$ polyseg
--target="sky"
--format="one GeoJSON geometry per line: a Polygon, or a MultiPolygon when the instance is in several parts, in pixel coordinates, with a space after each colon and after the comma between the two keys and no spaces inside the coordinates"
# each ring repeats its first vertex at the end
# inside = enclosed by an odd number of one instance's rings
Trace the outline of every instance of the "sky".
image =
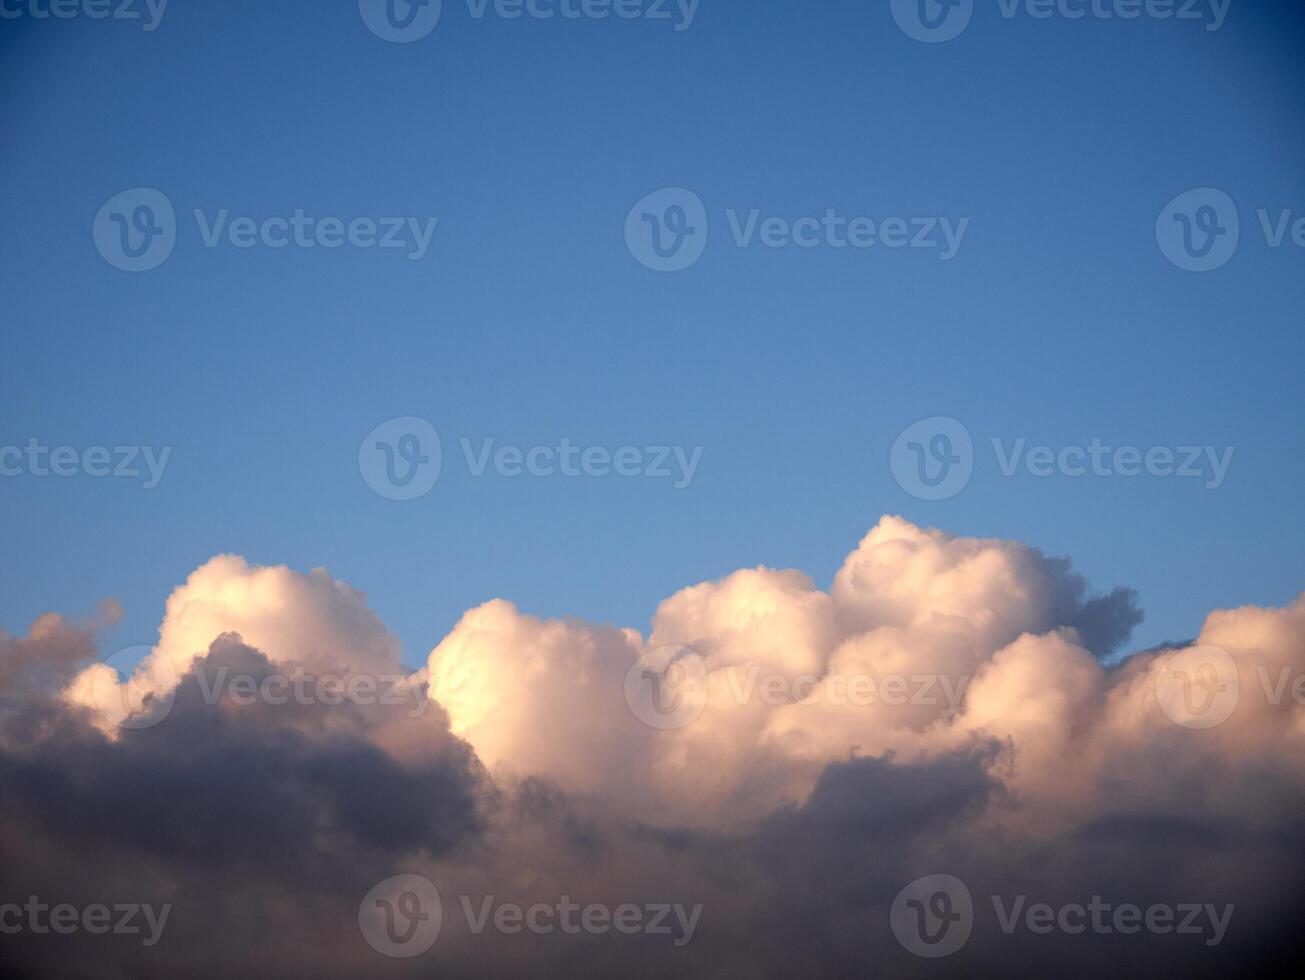
{"type": "Polygon", "coordinates": [[[1302,579],[1302,416],[1299,410],[1303,249],[1265,245],[1254,211],[1301,210],[1299,12],[1237,4],[1216,32],[1192,21],[1038,19],[982,3],[959,38],[927,45],[905,35],[885,4],[702,3],[689,27],[672,7],[672,20],[508,20],[447,2],[436,29],[415,43],[387,43],[368,30],[354,4],[174,3],[157,21],[16,18],[5,22],[0,255],[6,286],[0,444],[173,446],[164,477],[148,492],[136,480],[13,477],[0,480],[11,564],[0,600],[0,625],[15,631],[58,603],[89,609],[106,594],[124,602],[121,644],[150,643],[168,589],[207,558],[225,551],[301,569],[323,566],[368,592],[415,663],[472,604],[502,595],[541,615],[568,612],[643,630],[657,602],[679,586],[747,565],[800,568],[826,582],[848,546],[886,513],[976,536],[1016,537],[1073,560],[1097,587],[1136,587],[1148,612],[1140,644],[1191,637],[1211,606],[1287,599],[1302,579]],[[1036,444],[1234,447],[1226,482],[1211,491],[1194,479],[1003,476],[990,440],[1036,444]],[[690,486],[662,478],[470,477],[457,441],[703,448],[690,486]],[[968,217],[965,239],[949,261],[933,250],[737,247],[726,210],[770,216],[968,217]],[[436,217],[428,250],[205,247],[193,210],[237,216],[436,217]],[[1208,275],[1175,268],[1156,247],[1155,216],[1179,192],[1221,187],[1241,210],[1244,240],[1232,262],[1208,275]],[[644,268],[623,243],[624,217],[639,199],[663,187],[686,187],[707,203],[712,234],[700,262],[673,275],[644,268]],[[922,417],[959,418],[979,446],[973,481],[952,499],[924,502],[901,490],[886,461],[898,433],[922,417]],[[105,201],[135,186],[162,190],[181,217],[175,253],[150,272],[125,274],[98,255],[88,229],[105,201]],[[432,493],[395,503],[371,492],[358,473],[358,443],[380,422],[414,415],[440,432],[447,465],[432,493]]]}
{"type": "Polygon", "coordinates": [[[1305,744],[1305,413],[1301,412],[1305,283],[1305,6],[1230,0],[336,0],[332,2],[0,0],[0,956],[25,975],[707,976],[979,975],[1248,972],[1291,954],[1300,911],[1305,744]],[[35,901],[143,903],[152,936],[42,933],[35,901]],[[465,910],[540,908],[556,924],[573,897],[609,918],[634,907],[635,928],[511,929],[465,910]],[[1064,927],[1098,900],[1168,916],[1195,906],[1199,932],[1064,927]],[[321,678],[381,681],[396,699],[322,690],[321,678]],[[288,675],[318,679],[310,696],[273,700],[288,675]],[[1051,906],[1056,936],[1008,908],[1051,906]]]}

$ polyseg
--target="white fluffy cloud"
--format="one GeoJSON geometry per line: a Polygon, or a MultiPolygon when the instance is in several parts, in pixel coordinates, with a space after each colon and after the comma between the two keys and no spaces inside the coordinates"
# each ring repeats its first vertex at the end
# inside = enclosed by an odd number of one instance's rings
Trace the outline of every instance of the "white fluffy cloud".
{"type": "MultiPolygon", "coordinates": [[[[1080,818],[1107,785],[1123,784],[1145,795],[1137,774],[1149,774],[1158,789],[1251,752],[1295,774],[1305,728],[1296,679],[1305,674],[1305,598],[1281,610],[1251,608],[1213,613],[1196,642],[1225,650],[1236,668],[1239,699],[1227,722],[1206,732],[1187,728],[1167,716],[1156,701],[1172,651],[1145,652],[1109,668],[1089,648],[1081,627],[1093,620],[1130,622],[1132,597],[1125,592],[1091,600],[1069,565],[1016,542],[959,537],[886,516],[843,562],[826,593],[799,570],[749,569],[685,588],[659,604],[649,634],[568,620],[539,620],[498,599],[471,610],[435,648],[413,682],[428,682],[437,735],[449,730],[469,744],[486,768],[508,782],[537,776],[574,795],[600,800],[607,811],[672,823],[714,827],[759,818],[785,802],[805,801],[828,764],[856,756],[891,756],[899,761],[926,763],[969,745],[992,741],[1003,748],[991,768],[1017,806],[1080,818]],[[699,658],[701,677],[667,673],[663,695],[686,697],[698,710],[679,728],[646,725],[626,699],[627,674],[655,650],[683,646],[699,658]]],[[[129,704],[168,687],[219,634],[235,632],[279,666],[300,665],[315,673],[399,673],[398,641],[366,606],[364,595],[319,569],[304,574],[219,555],[198,569],[169,598],[157,645],[143,666],[171,665],[173,671],[142,671],[128,680],[129,704]]],[[[75,677],[65,695],[76,704],[101,703],[118,678],[101,663],[75,677]]],[[[422,727],[377,725],[373,739],[402,759],[422,758],[422,727]]]]}
{"type": "Polygon", "coordinates": [[[1243,704],[1225,732],[1204,740],[1164,715],[1155,700],[1159,655],[1145,654],[1110,670],[1087,647],[1079,629],[1090,609],[1116,620],[1132,599],[1125,592],[1085,602],[1083,584],[1067,565],[1017,542],[958,537],[886,516],[845,560],[827,594],[796,570],[749,569],[684,589],[659,605],[650,637],[569,622],[542,622],[498,601],[471,612],[429,657],[430,692],[449,712],[452,726],[491,767],[520,776],[537,775],[631,813],[649,813],[651,790],[658,813],[693,824],[759,817],[783,801],[805,800],[827,764],[861,754],[927,761],[977,741],[994,740],[1005,749],[992,768],[1018,802],[1047,809],[1087,805],[1121,752],[1149,757],[1155,738],[1178,739],[1195,767],[1248,724],[1263,742],[1301,731],[1300,711],[1266,702],[1254,677],[1259,666],[1305,672],[1301,602],[1284,610],[1245,610],[1213,614],[1200,640],[1227,649],[1243,671],[1243,704]],[[661,730],[641,724],[617,696],[626,672],[639,655],[670,644],[691,647],[707,670],[701,714],[683,727],[661,730]]]}
{"type": "Polygon", "coordinates": [[[71,702],[93,709],[105,732],[111,735],[126,714],[149,706],[151,698],[164,697],[220,634],[237,633],[248,644],[265,652],[274,664],[287,670],[295,666],[313,674],[364,674],[375,676],[400,672],[399,642],[367,606],[364,594],[319,568],[302,574],[283,566],[252,566],[239,556],[221,554],[198,568],[169,596],[158,642],[121,686],[116,668],[103,662],[86,668],[71,684],[66,695],[71,702]]]}

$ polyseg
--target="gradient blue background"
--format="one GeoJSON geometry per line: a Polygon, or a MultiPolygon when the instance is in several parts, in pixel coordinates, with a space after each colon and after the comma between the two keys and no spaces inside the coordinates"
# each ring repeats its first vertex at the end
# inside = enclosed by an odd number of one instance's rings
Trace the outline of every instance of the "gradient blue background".
{"type": "Polygon", "coordinates": [[[0,273],[3,277],[0,443],[174,445],[162,485],[147,493],[133,480],[0,478],[3,539],[0,627],[21,633],[40,611],[86,612],[104,595],[122,599],[127,613],[110,646],[152,642],[168,591],[215,552],[330,571],[361,589],[416,663],[469,606],[500,595],[533,612],[645,627],[657,601],[683,586],[753,564],[802,568],[826,586],[844,555],[884,512],[966,534],[1015,538],[1071,558],[1096,587],[1135,586],[1147,614],[1134,646],[1193,636],[1210,608],[1286,602],[1305,585],[1302,388],[1305,250],[1264,246],[1254,209],[1305,211],[1301,6],[1236,2],[1220,33],[1182,22],[1001,19],[994,0],[979,0],[970,30],[949,44],[921,45],[901,33],[884,2],[703,0],[693,29],[677,34],[667,22],[475,20],[453,0],[428,39],[396,46],[369,34],[354,3],[171,2],[156,33],[112,21],[0,21],[0,273]],[[693,486],[677,492],[663,480],[470,479],[455,444],[460,435],[507,443],[700,444],[706,451],[693,486]],[[1002,479],[987,445],[992,436],[1041,442],[1236,446],[1229,480],[1214,492],[1189,479],[1002,479]],[[726,207],[782,215],[969,215],[971,228],[954,262],[916,251],[734,248],[721,215],[726,207]],[[434,245],[421,263],[394,251],[203,248],[190,209],[245,214],[438,215],[434,245]],[[715,222],[706,256],[688,272],[659,276],[634,262],[621,237],[626,212],[645,193],[673,184],[697,191],[715,222]],[[956,499],[921,503],[898,488],[887,465],[889,446],[905,425],[933,414],[961,418],[980,445],[975,479],[956,499]],[[1201,276],[1174,269],[1155,247],[1155,216],[1175,194],[1206,184],[1227,190],[1242,211],[1242,248],[1227,267],[1201,276]],[[376,424],[397,415],[426,416],[443,434],[446,469],[436,490],[412,504],[377,497],[357,474],[357,445],[376,424]],[[89,225],[105,199],[140,184],[165,191],[181,219],[176,253],[149,274],[120,273],[96,254],[89,225]]]}

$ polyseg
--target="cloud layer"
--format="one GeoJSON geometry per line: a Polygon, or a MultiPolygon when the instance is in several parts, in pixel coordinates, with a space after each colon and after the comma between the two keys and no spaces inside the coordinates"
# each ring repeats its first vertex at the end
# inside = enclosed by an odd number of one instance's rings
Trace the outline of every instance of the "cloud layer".
{"type": "Polygon", "coordinates": [[[1299,825],[1305,792],[1305,596],[1284,608],[1214,611],[1194,643],[1117,657],[1142,614],[1131,590],[1094,594],[1069,563],[1017,542],[962,538],[886,516],[847,557],[826,592],[799,570],[752,568],[684,589],[659,604],[648,634],[575,620],[538,620],[499,598],[469,611],[413,674],[399,664],[398,644],[356,590],[319,569],[304,574],[221,555],[198,569],[170,597],[158,642],[126,684],[96,654],[115,607],[84,624],[47,614],[25,636],[0,638],[0,900],[171,902],[166,937],[150,949],[121,936],[0,935],[7,958],[36,976],[269,973],[281,975],[499,975],[515,968],[545,975],[711,976],[992,973],[1043,966],[1083,976],[1120,963],[1203,975],[1288,953],[1303,864],[1299,825]],[[476,930],[462,910],[489,897],[527,907],[574,897],[587,903],[701,906],[700,925],[683,945],[651,933],[476,930]],[[358,929],[358,904],[378,882],[400,872],[426,875],[444,895],[441,937],[420,958],[388,959],[358,929]],[[968,941],[945,959],[920,959],[902,940],[894,901],[913,880],[940,873],[965,883],[973,903],[968,941]],[[1072,914],[1044,935],[1009,909],[1047,902],[1053,912],[1092,901],[1233,909],[1213,945],[1214,931],[1071,929],[1072,914]]]}

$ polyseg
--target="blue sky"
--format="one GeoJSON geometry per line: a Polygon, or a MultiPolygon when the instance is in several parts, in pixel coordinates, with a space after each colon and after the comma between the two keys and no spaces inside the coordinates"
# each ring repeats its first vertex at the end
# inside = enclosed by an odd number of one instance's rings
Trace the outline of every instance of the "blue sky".
{"type": "Polygon", "coordinates": [[[1210,608],[1286,602],[1305,584],[1302,388],[1305,247],[1267,245],[1255,212],[1305,214],[1300,8],[1234,3],[1219,31],[1180,21],[1003,17],[998,2],[977,2],[970,27],[947,43],[922,44],[899,30],[886,3],[702,2],[687,31],[665,21],[477,18],[448,0],[437,28],[419,42],[388,44],[366,29],[356,5],[170,2],[156,30],[113,20],[0,19],[0,257],[5,297],[0,355],[0,445],[174,447],[157,488],[129,479],[0,477],[5,561],[0,627],[19,633],[41,611],[84,612],[111,595],[127,610],[111,646],[152,642],[168,592],[202,561],[221,551],[302,569],[322,565],[359,588],[417,662],[469,606],[502,595],[529,611],[644,627],[657,601],[689,584],[755,564],[802,568],[824,586],[857,539],[885,512],[970,535],[1016,538],[1072,560],[1097,588],[1137,587],[1147,616],[1134,645],[1193,636],[1210,608]],[[1191,479],[1002,476],[990,439],[1033,444],[1236,447],[1226,480],[1215,490],[1191,479]],[[429,252],[414,262],[402,250],[205,247],[192,210],[236,216],[438,217],[429,252]],[[949,262],[930,250],[737,247],[725,212],[770,216],[968,217],[964,244],[949,262]],[[457,443],[463,435],[477,444],[703,447],[691,485],[647,478],[471,477],[457,443]],[[359,443],[375,426],[400,415],[428,418],[443,439],[444,471],[430,494],[402,503],[374,494],[358,473],[359,443]],[[1156,217],[1177,194],[1206,186],[1225,191],[1241,213],[1241,245],[1228,264],[1205,274],[1177,269],[1156,246],[1156,217]],[[907,425],[933,415],[958,418],[975,439],[974,478],[949,500],[921,501],[894,481],[889,448],[907,425]],[[700,262],[663,275],[636,262],[622,235],[628,211],[647,193],[685,187],[704,201],[711,235],[700,262]],[[132,187],[158,188],[177,209],[177,247],[158,269],[124,273],[97,253],[91,225],[105,201],[132,187]]]}

